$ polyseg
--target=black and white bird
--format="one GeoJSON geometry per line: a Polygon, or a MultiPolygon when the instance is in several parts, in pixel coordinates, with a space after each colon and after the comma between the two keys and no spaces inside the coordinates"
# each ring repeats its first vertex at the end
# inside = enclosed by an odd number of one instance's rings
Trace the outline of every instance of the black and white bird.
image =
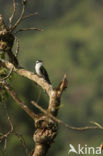
{"type": "Polygon", "coordinates": [[[47,83],[51,84],[51,82],[50,82],[48,74],[46,70],[43,66],[43,61],[42,60],[38,60],[36,61],[35,70],[37,75],[44,78],[47,82],[47,83]]]}

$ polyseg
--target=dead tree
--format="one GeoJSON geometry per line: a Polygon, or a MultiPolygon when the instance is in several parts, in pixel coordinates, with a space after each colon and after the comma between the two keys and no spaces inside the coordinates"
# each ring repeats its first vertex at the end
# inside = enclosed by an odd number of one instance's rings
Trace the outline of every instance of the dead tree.
{"type": "MultiPolygon", "coordinates": [[[[103,127],[95,122],[93,124],[96,126],[87,127],[89,126],[83,127],[73,127],[69,125],[58,119],[57,118],[58,113],[60,106],[61,96],[63,92],[67,87],[67,80],[66,75],[64,75],[63,79],[57,87],[55,88],[50,84],[47,83],[44,79],[33,73],[24,69],[24,68],[20,67],[19,62],[17,58],[18,50],[19,50],[18,41],[17,40],[17,45],[16,54],[14,55],[12,51],[12,48],[14,44],[15,39],[16,39],[15,34],[21,31],[25,31],[32,30],[42,31],[41,29],[35,28],[27,28],[16,30],[17,27],[22,20],[27,18],[31,16],[37,15],[37,12],[24,16],[25,6],[26,8],[27,2],[28,1],[24,0],[22,2],[22,9],[20,17],[18,17],[18,19],[14,25],[12,23],[15,14],[16,8],[16,1],[14,0],[13,3],[13,7],[14,9],[12,14],[10,18],[9,19],[9,26],[5,25],[2,15],[0,15],[0,49],[1,53],[0,64],[0,89],[3,90],[5,89],[14,100],[29,116],[33,119],[35,128],[36,129],[34,132],[33,139],[35,143],[35,146],[32,155],[35,156],[45,156],[50,147],[54,140],[57,134],[58,128],[58,124],[61,124],[70,129],[75,130],[80,130],[95,129],[100,128],[98,129],[103,129],[103,127]],[[43,89],[48,96],[49,97],[48,106],[47,110],[45,110],[39,106],[36,102],[32,101],[29,103],[31,103],[41,111],[42,113],[38,114],[34,113],[17,95],[17,94],[11,86],[7,83],[7,79],[9,79],[13,72],[14,72],[19,75],[27,78],[33,81],[43,89]],[[5,61],[5,57],[6,53],[8,55],[9,61],[5,61]],[[4,68],[5,69],[6,67],[7,71],[5,72],[4,68]]],[[[0,137],[0,139],[7,138],[9,135],[14,133],[12,123],[8,114],[8,118],[10,125],[10,129],[7,133],[0,137]]]]}
{"type": "MultiPolygon", "coordinates": [[[[0,30],[1,28],[0,35],[0,51],[2,52],[2,56],[0,61],[0,66],[2,71],[5,68],[10,69],[9,75],[3,74],[7,76],[5,76],[3,78],[2,73],[1,71],[1,78],[0,83],[2,87],[2,89],[6,89],[7,91],[12,97],[31,118],[33,119],[36,130],[34,133],[34,134],[33,138],[35,142],[35,146],[33,154],[33,156],[38,156],[42,155],[42,156],[46,154],[51,144],[56,136],[58,128],[58,123],[49,116],[52,115],[56,117],[58,112],[58,108],[60,104],[60,98],[63,91],[67,86],[67,82],[66,77],[65,75],[62,81],[56,89],[53,89],[52,85],[48,84],[44,79],[35,74],[25,70],[23,68],[19,67],[18,60],[16,56],[18,54],[14,55],[12,51],[12,46],[13,48],[15,38],[14,34],[20,31],[34,30],[43,31],[37,28],[32,28],[20,29],[16,31],[15,30],[16,28],[23,18],[27,18],[33,15],[38,14],[36,13],[25,16],[24,17],[24,13],[27,1],[25,0],[22,1],[22,9],[20,17],[18,19],[14,25],[12,25],[12,21],[15,13],[16,7],[16,1],[14,0],[13,4],[14,8],[14,10],[12,16],[9,18],[10,24],[9,26],[6,26],[4,21],[2,15],[0,15],[0,30]],[[42,89],[46,91],[46,92],[49,97],[48,110],[47,108],[46,113],[38,114],[36,114],[29,109],[17,96],[15,92],[7,82],[6,80],[9,79],[9,78],[13,71],[20,75],[28,78],[32,80],[37,84],[42,87],[42,89]],[[6,53],[8,55],[9,61],[5,61],[5,57],[6,53]],[[2,60],[3,57],[4,60],[2,60]]],[[[6,133],[6,136],[13,131],[13,126],[11,126],[11,129],[7,135],[6,133]]],[[[34,105],[39,105],[34,102],[34,101],[30,102],[34,105]]]]}

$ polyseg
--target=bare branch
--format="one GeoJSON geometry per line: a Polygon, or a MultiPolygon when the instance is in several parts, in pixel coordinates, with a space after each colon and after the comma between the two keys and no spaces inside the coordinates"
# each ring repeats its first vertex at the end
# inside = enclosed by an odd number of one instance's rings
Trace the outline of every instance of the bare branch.
{"type": "Polygon", "coordinates": [[[5,103],[4,103],[6,115],[7,115],[10,126],[10,129],[6,134],[2,134],[1,138],[0,136],[0,143],[3,139],[4,141],[4,152],[6,150],[7,144],[7,140],[9,135],[15,135],[20,141],[25,150],[26,155],[28,155],[28,149],[25,142],[24,138],[21,136],[23,135],[21,135],[16,132],[14,132],[14,127],[10,117],[8,113],[7,107],[5,103]]]}
{"type": "Polygon", "coordinates": [[[34,150],[34,152],[32,156],[45,156],[48,150],[48,149],[45,144],[36,144],[34,150]]]}
{"type": "Polygon", "coordinates": [[[38,15],[38,12],[33,12],[35,13],[32,13],[23,17],[22,20],[26,19],[33,16],[38,15]]]}
{"type": "Polygon", "coordinates": [[[43,31],[42,29],[36,28],[23,28],[25,29],[20,29],[13,33],[15,34],[22,31],[28,31],[32,30],[43,31]]]}
{"type": "Polygon", "coordinates": [[[10,135],[13,131],[14,130],[12,122],[10,117],[8,113],[6,103],[5,105],[5,109],[7,116],[10,126],[10,130],[5,134],[0,137],[0,141],[1,140],[8,137],[8,135],[10,135]]]}
{"type": "Polygon", "coordinates": [[[13,11],[11,17],[10,16],[9,21],[10,25],[9,28],[11,28],[13,19],[16,11],[16,0],[13,0],[13,11]]]}
{"type": "Polygon", "coordinates": [[[94,126],[90,126],[89,128],[89,126],[81,127],[74,127],[66,123],[65,123],[61,120],[60,120],[51,114],[40,106],[36,103],[33,101],[31,101],[32,104],[42,112],[49,117],[55,121],[59,124],[60,124],[69,129],[79,131],[83,131],[91,129],[91,130],[94,129],[99,129],[99,126],[96,125],[94,128],[94,126]]]}
{"type": "Polygon", "coordinates": [[[94,121],[91,121],[89,122],[96,126],[100,129],[102,129],[103,131],[103,126],[102,126],[98,123],[94,121]]]}
{"type": "Polygon", "coordinates": [[[29,107],[25,105],[17,96],[15,92],[11,87],[10,85],[4,82],[4,84],[3,84],[5,89],[6,89],[11,96],[15,101],[16,102],[17,102],[22,109],[34,120],[36,120],[34,119],[38,117],[38,116],[28,108],[29,107]]]}
{"type": "Polygon", "coordinates": [[[46,82],[43,78],[39,77],[38,75],[33,73],[33,72],[28,71],[22,68],[18,67],[17,68],[11,63],[2,59],[0,59],[0,65],[6,67],[6,68],[11,69],[14,67],[13,71],[20,75],[25,77],[33,81],[44,89],[48,95],[49,96],[51,96],[51,94],[54,95],[52,94],[53,90],[52,86],[46,82]]]}
{"type": "Polygon", "coordinates": [[[67,78],[66,74],[65,74],[62,81],[58,86],[57,89],[56,87],[57,93],[58,95],[56,96],[60,97],[60,96],[65,89],[67,88],[68,82],[67,83],[67,78]]]}
{"type": "Polygon", "coordinates": [[[0,13],[0,29],[3,31],[0,31],[1,32],[0,35],[1,33],[4,34],[2,33],[7,32],[7,28],[4,22],[2,15],[0,13]]]}
{"type": "Polygon", "coordinates": [[[18,41],[17,37],[15,37],[16,45],[16,50],[15,57],[17,57],[19,53],[19,39],[18,41]]]}
{"type": "Polygon", "coordinates": [[[1,81],[3,81],[9,78],[11,75],[13,71],[13,67],[12,70],[11,68],[7,76],[1,79],[0,80],[1,81]]]}
{"type": "Polygon", "coordinates": [[[4,151],[6,151],[7,143],[7,138],[5,138],[4,145],[4,151]]]}
{"type": "Polygon", "coordinates": [[[23,136],[15,132],[11,133],[18,138],[25,150],[26,155],[28,156],[28,152],[29,154],[28,149],[27,147],[24,139],[23,136]]]}
{"type": "Polygon", "coordinates": [[[6,113],[7,115],[10,126],[10,131],[8,132],[12,133],[14,129],[13,126],[11,119],[8,113],[6,104],[4,104],[6,113]]]}
{"type": "Polygon", "coordinates": [[[25,4],[24,0],[23,1],[22,6],[22,10],[20,16],[14,25],[11,29],[12,32],[19,24],[22,20],[24,13],[26,4],[25,4]]]}
{"type": "Polygon", "coordinates": [[[103,150],[103,142],[100,146],[101,150],[103,150]]]}
{"type": "MultiPolygon", "coordinates": [[[[9,78],[11,75],[13,71],[14,67],[12,67],[9,72],[7,76],[1,79],[0,80],[1,81],[3,81],[9,78]]],[[[17,41],[16,48],[16,52],[15,56],[16,58],[19,52],[19,42],[17,38],[15,36],[16,43],[17,41]]]]}
{"type": "Polygon", "coordinates": [[[57,116],[58,110],[59,110],[60,102],[61,95],[63,91],[67,88],[67,79],[65,74],[63,78],[63,79],[56,89],[51,91],[53,92],[50,94],[50,98],[49,103],[48,110],[52,115],[57,116]]]}
{"type": "Polygon", "coordinates": [[[41,94],[41,90],[40,89],[39,94],[37,98],[36,103],[38,103],[40,99],[41,94]]]}
{"type": "Polygon", "coordinates": [[[7,139],[9,135],[13,132],[14,128],[10,117],[8,113],[6,104],[4,102],[4,106],[7,117],[9,122],[10,128],[10,129],[6,134],[2,134],[0,138],[0,143],[3,139],[4,141],[4,152],[6,149],[7,143],[7,139]]]}

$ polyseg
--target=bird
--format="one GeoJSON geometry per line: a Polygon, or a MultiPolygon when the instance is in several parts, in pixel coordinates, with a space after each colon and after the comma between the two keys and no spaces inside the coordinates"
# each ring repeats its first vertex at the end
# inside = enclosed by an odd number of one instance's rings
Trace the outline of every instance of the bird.
{"type": "Polygon", "coordinates": [[[43,61],[42,60],[38,60],[36,61],[35,70],[37,75],[44,78],[47,82],[49,84],[51,84],[48,74],[46,70],[43,66],[43,61]]]}

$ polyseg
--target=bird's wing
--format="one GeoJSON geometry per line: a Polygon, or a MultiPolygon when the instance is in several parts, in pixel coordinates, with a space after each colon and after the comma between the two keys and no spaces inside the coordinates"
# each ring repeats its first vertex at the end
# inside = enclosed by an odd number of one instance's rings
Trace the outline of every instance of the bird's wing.
{"type": "Polygon", "coordinates": [[[52,83],[50,82],[48,74],[46,70],[42,65],[40,68],[40,69],[43,75],[45,80],[50,84],[52,83]]]}

